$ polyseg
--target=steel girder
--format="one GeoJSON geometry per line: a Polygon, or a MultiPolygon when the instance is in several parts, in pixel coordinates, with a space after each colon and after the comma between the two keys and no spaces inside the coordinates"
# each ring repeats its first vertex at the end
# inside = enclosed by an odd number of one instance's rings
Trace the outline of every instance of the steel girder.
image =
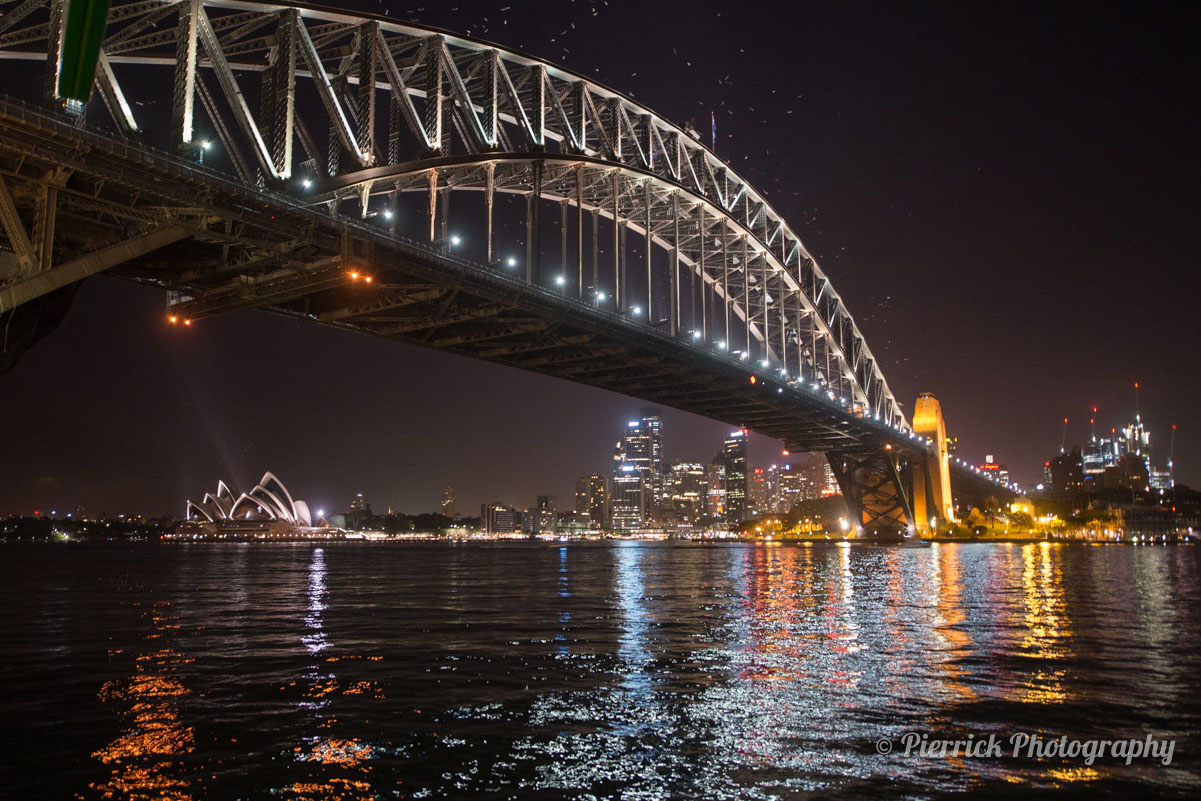
{"type": "MultiPolygon", "coordinates": [[[[198,147],[197,125],[213,130],[248,184],[288,182],[295,174],[337,180],[336,172],[358,173],[378,165],[397,165],[402,159],[539,153],[578,156],[592,164],[621,168],[620,176],[642,175],[653,196],[651,227],[656,243],[668,249],[673,259],[703,278],[709,257],[698,251],[747,247],[753,263],[734,272],[724,284],[738,320],[751,319],[752,337],[766,343],[768,355],[784,364],[806,364],[836,392],[903,428],[904,416],[845,305],[792,228],[750,184],[702,143],[697,132],[671,123],[630,98],[560,67],[477,41],[368,15],[245,0],[114,0],[97,79],[100,97],[120,132],[152,136],[136,118],[130,88],[137,82],[140,101],[169,101],[174,121],[166,145],[198,147]],[[130,69],[148,66],[174,69],[174,82],[127,81],[130,69]],[[689,214],[701,230],[738,228],[735,238],[694,236],[689,214]],[[678,207],[685,213],[666,226],[655,209],[678,207]],[[203,75],[215,76],[223,103],[208,94],[203,75]],[[775,287],[784,300],[773,305],[762,300],[775,287]],[[380,93],[386,93],[388,114],[376,114],[380,93]],[[308,160],[299,165],[293,143],[298,141],[308,160]],[[248,99],[259,93],[257,115],[248,99]],[[170,97],[156,95],[169,84],[170,97]]],[[[23,0],[0,19],[0,59],[46,60],[57,20],[58,0],[23,0]]],[[[680,333],[686,323],[677,271],[670,274],[668,326],[680,333]]],[[[625,215],[620,206],[637,198],[627,188],[615,193],[616,214],[633,231],[641,218],[625,215]]],[[[587,203],[588,190],[577,186],[566,202],[587,203]]]]}
{"type": "Polygon", "coordinates": [[[796,380],[815,382],[865,409],[879,409],[888,387],[874,380],[860,349],[832,326],[806,292],[813,275],[804,264],[795,276],[772,249],[763,245],[751,229],[704,198],[645,171],[611,165],[601,160],[567,155],[495,154],[431,159],[361,171],[321,182],[313,192],[313,201],[366,216],[372,198],[382,199],[385,206],[402,193],[428,193],[429,237],[436,237],[439,202],[447,190],[485,193],[483,229],[492,230],[493,195],[498,192],[529,197],[534,193],[560,206],[563,262],[567,260],[568,227],[574,227],[576,262],[561,267],[567,295],[581,299],[592,297],[595,290],[612,288],[620,307],[629,309],[627,284],[639,284],[654,301],[654,287],[668,287],[665,313],[653,316],[646,301],[641,302],[648,320],[665,320],[674,334],[692,334],[706,344],[722,341],[732,351],[736,342],[756,361],[764,359],[796,380]],[[594,221],[588,243],[593,247],[590,265],[585,253],[585,212],[641,239],[650,231],[651,242],[671,257],[667,265],[652,266],[646,255],[637,265],[623,252],[620,267],[610,259],[598,286],[597,247],[601,239],[594,221]],[[690,282],[687,305],[681,302],[683,282],[690,282]],[[574,206],[570,221],[564,212],[574,206]]]}
{"type": "Polygon", "coordinates": [[[110,267],[108,273],[168,289],[170,308],[217,311],[251,304],[301,320],[321,322],[325,313],[350,310],[349,317],[326,323],[375,335],[404,319],[408,329],[391,335],[396,339],[639,396],[739,426],[748,425],[796,450],[922,448],[912,436],[854,412],[810,388],[788,384],[769,371],[693,345],[658,328],[524,281],[520,276],[395,237],[372,221],[336,217],[271,190],[241,183],[187,160],[79,127],[62,116],[0,97],[0,169],[21,220],[33,219],[47,180],[55,185],[59,220],[53,250],[63,262],[165,223],[185,222],[191,237],[110,267]],[[358,314],[358,310],[397,303],[401,293],[408,297],[399,307],[358,314]],[[351,272],[368,268],[376,281],[353,281],[351,272]],[[320,272],[334,264],[342,266],[339,281],[320,272]]]}
{"type": "Polygon", "coordinates": [[[913,526],[912,481],[911,466],[907,457],[890,448],[865,451],[832,451],[827,454],[829,464],[840,486],[849,509],[859,529],[874,537],[913,537],[916,532],[913,526]]]}

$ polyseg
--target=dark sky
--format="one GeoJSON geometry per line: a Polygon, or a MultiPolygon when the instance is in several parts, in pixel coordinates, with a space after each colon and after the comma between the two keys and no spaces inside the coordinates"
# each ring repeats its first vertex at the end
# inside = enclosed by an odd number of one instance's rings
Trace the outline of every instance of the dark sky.
{"type": "MultiPolygon", "coordinates": [[[[1099,429],[1121,426],[1134,412],[1133,381],[1142,384],[1141,406],[1162,462],[1170,424],[1177,423],[1177,479],[1201,486],[1201,434],[1196,237],[1200,205],[1201,7],[1152,4],[645,2],[435,2],[342,4],[464,32],[562,64],[631,95],[673,120],[707,126],[710,109],[717,112],[720,151],[792,222],[848,304],[906,409],[920,391],[934,391],[966,458],[995,454],[1023,484],[1040,479],[1042,460],[1058,450],[1063,416],[1070,417],[1068,442],[1087,439],[1089,408],[1099,406],[1099,429]]],[[[341,508],[360,487],[378,509],[432,510],[445,483],[456,485],[464,511],[495,498],[525,506],[539,493],[557,494],[566,504],[576,475],[609,468],[612,444],[637,400],[464,359],[252,312],[207,321],[186,331],[164,328],[161,292],[95,278],[83,287],[64,326],[0,379],[0,514],[83,504],[92,511],[176,511],[224,475],[243,489],[268,467],[315,507],[341,508]]],[[[664,409],[668,456],[710,459],[728,427],[664,409]]],[[[778,445],[760,438],[751,453],[758,463],[773,458],[778,445]]]]}

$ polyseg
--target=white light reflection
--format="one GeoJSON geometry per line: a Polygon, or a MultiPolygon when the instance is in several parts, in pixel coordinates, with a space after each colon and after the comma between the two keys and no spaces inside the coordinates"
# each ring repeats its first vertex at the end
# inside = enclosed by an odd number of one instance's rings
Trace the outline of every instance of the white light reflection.
{"type": "MultiPolygon", "coordinates": [[[[559,550],[559,560],[560,564],[558,582],[560,599],[567,599],[571,597],[571,593],[569,589],[568,566],[568,546],[561,546],[559,550]]],[[[554,639],[556,646],[557,653],[564,655],[571,653],[565,635],[571,621],[571,612],[564,607],[560,612],[559,617],[560,628],[554,639]]]]}
{"type": "Polygon", "coordinates": [[[647,671],[652,658],[647,648],[646,640],[648,628],[644,589],[644,581],[640,564],[644,549],[636,542],[624,541],[616,549],[618,602],[621,613],[622,634],[619,639],[618,654],[622,664],[621,669],[622,685],[642,697],[649,695],[651,690],[651,681],[647,671]]]}
{"type": "Polygon", "coordinates": [[[310,655],[317,655],[331,646],[323,630],[323,613],[326,608],[326,568],[323,548],[315,548],[312,553],[309,570],[308,613],[304,619],[308,632],[301,639],[310,655]]]}

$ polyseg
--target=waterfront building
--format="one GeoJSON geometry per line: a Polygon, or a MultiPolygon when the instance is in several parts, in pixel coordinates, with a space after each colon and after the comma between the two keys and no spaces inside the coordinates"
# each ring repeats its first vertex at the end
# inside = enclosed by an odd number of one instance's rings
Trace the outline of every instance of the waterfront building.
{"type": "Polygon", "coordinates": [[[747,430],[741,429],[728,435],[714,461],[724,467],[726,503],[723,518],[727,525],[735,526],[747,519],[747,491],[748,487],[747,458],[747,430]]]}
{"type": "Polygon", "coordinates": [[[273,473],[267,471],[253,489],[235,497],[225,481],[218,481],[215,493],[206,493],[198,504],[190,500],[186,502],[185,519],[189,521],[225,525],[244,522],[261,523],[275,523],[295,527],[312,527],[314,523],[309,507],[305,501],[293,499],[288,490],[273,473]]]}
{"type": "Polygon", "coordinates": [[[522,513],[518,510],[499,502],[481,505],[481,526],[486,534],[493,534],[510,535],[520,533],[522,529],[522,513]]]}
{"type": "Polygon", "coordinates": [[[454,488],[450,486],[447,486],[443,489],[441,501],[441,514],[449,518],[453,518],[457,517],[456,506],[456,496],[454,488]]]}
{"type": "Polygon", "coordinates": [[[665,483],[665,501],[662,505],[662,517],[678,524],[694,525],[703,520],[705,516],[707,493],[706,470],[704,465],[694,462],[678,462],[671,465],[665,483]]]}
{"type": "Polygon", "coordinates": [[[609,524],[609,496],[608,483],[605,477],[597,472],[577,479],[574,500],[574,509],[576,514],[586,518],[594,529],[606,529],[609,524]]]}
{"type": "Polygon", "coordinates": [[[614,480],[625,471],[624,466],[632,465],[639,475],[644,486],[641,517],[644,522],[654,518],[662,501],[663,491],[663,453],[661,419],[657,408],[648,407],[641,410],[640,419],[628,421],[622,437],[614,448],[614,480]]]}
{"type": "Polygon", "coordinates": [[[650,484],[652,493],[650,515],[651,519],[656,516],[658,506],[662,505],[665,495],[666,463],[664,458],[661,413],[658,407],[644,407],[640,412],[640,421],[649,441],[650,471],[650,484]]]}
{"type": "Polygon", "coordinates": [[[1174,483],[1171,469],[1163,470],[1153,468],[1149,475],[1149,482],[1151,489],[1157,490],[1161,492],[1174,488],[1174,483]]]}
{"type": "Polygon", "coordinates": [[[725,470],[724,465],[716,462],[706,466],[707,499],[705,513],[709,521],[722,519],[726,509],[725,470]]]}
{"type": "Polygon", "coordinates": [[[1099,479],[1100,486],[1104,489],[1124,489],[1144,493],[1150,489],[1150,477],[1145,457],[1134,453],[1127,453],[1122,455],[1116,464],[1106,469],[1099,479]]]}
{"type": "Polygon", "coordinates": [[[807,481],[804,472],[790,464],[782,464],[776,471],[775,478],[772,488],[772,496],[769,505],[772,512],[779,514],[787,514],[798,503],[806,498],[806,489],[807,481]]]}
{"type": "Polygon", "coordinates": [[[1081,450],[1077,445],[1070,450],[1048,461],[1046,468],[1050,475],[1049,487],[1054,493],[1063,494],[1077,493],[1083,489],[1085,477],[1081,450]]]}
{"type": "Polygon", "coordinates": [[[768,502],[770,483],[767,471],[763,468],[750,468],[747,492],[747,518],[753,518],[762,516],[768,513],[768,502]]]}
{"type": "Polygon", "coordinates": [[[645,516],[647,488],[642,474],[634,464],[624,464],[616,469],[612,482],[612,489],[610,505],[611,524],[613,531],[626,532],[636,530],[643,527],[647,519],[645,516]]]}
{"type": "Polygon", "coordinates": [[[809,455],[807,463],[800,467],[801,475],[800,483],[802,495],[800,500],[815,500],[841,494],[841,490],[826,458],[820,455],[809,455]]]}
{"type": "Polygon", "coordinates": [[[536,500],[536,504],[533,517],[533,534],[551,534],[555,533],[557,521],[556,501],[555,496],[547,495],[539,495],[536,500]]]}

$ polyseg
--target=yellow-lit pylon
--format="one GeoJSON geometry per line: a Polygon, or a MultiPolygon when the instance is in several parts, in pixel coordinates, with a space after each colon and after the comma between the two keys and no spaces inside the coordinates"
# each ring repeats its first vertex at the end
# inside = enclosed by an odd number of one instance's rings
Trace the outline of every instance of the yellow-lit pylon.
{"type": "Polygon", "coordinates": [[[916,434],[930,439],[934,446],[934,452],[924,465],[917,465],[913,471],[913,507],[916,527],[921,531],[927,532],[936,527],[938,521],[948,522],[954,520],[953,502],[951,488],[949,456],[945,426],[939,402],[931,393],[921,393],[915,404],[912,428],[916,434]]]}

